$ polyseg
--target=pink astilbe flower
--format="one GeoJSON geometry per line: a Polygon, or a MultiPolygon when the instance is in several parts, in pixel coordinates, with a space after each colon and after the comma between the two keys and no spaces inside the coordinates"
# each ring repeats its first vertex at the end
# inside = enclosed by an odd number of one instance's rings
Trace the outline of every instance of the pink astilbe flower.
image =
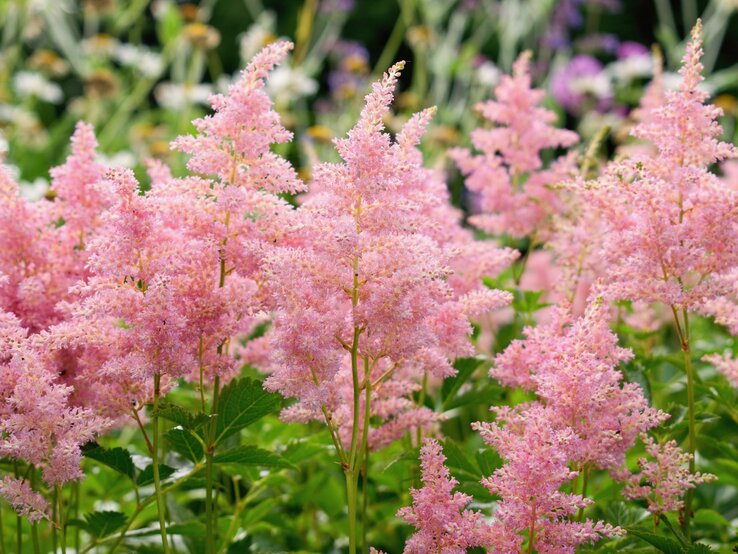
{"type": "Polygon", "coordinates": [[[675,441],[668,441],[662,445],[657,443],[650,437],[644,435],[642,439],[647,453],[653,460],[645,458],[639,458],[640,473],[629,475],[623,493],[626,498],[635,499],[642,498],[646,499],[649,511],[656,515],[681,510],[684,506],[683,498],[687,491],[702,483],[710,482],[716,479],[714,475],[702,473],[690,473],[688,465],[692,455],[680,450],[675,441]]]}
{"type": "MultiPolygon", "coordinates": [[[[44,481],[51,487],[82,478],[80,447],[105,430],[109,423],[106,419],[98,417],[89,409],[72,406],[67,402],[72,388],[55,382],[55,375],[43,365],[41,356],[31,347],[30,339],[19,342],[5,343],[5,348],[0,354],[2,379],[0,379],[0,456],[31,464],[41,469],[44,481]]],[[[22,336],[23,330],[10,331],[17,337],[22,336]]]]}
{"type": "Polygon", "coordinates": [[[42,495],[32,489],[29,483],[23,480],[13,478],[9,476],[5,476],[0,482],[0,497],[6,500],[13,508],[19,516],[27,518],[29,522],[34,523],[44,519],[49,519],[49,503],[42,495]]]}
{"type": "Polygon", "coordinates": [[[400,509],[396,515],[418,530],[407,540],[404,550],[404,554],[423,554],[430,553],[453,554],[465,554],[468,548],[493,545],[487,543],[489,536],[484,517],[480,512],[464,509],[472,499],[469,495],[453,491],[458,482],[444,465],[446,459],[438,442],[431,439],[426,439],[420,453],[423,485],[422,489],[411,489],[412,506],[400,509]]]}
{"type": "Polygon", "coordinates": [[[255,322],[263,319],[259,282],[262,278],[260,264],[265,250],[286,240],[295,227],[290,223],[293,207],[272,192],[296,191],[302,187],[289,163],[269,150],[270,144],[287,140],[292,136],[280,126],[279,119],[263,89],[267,72],[286,55],[290,43],[272,44],[256,57],[226,94],[212,97],[215,114],[196,121],[200,135],[177,138],[172,145],[193,155],[188,167],[216,178],[187,177],[175,180],[167,167],[153,161],[149,166],[153,187],[144,195],[130,170],[110,170],[106,182],[113,194],[114,204],[102,215],[96,236],[88,242],[90,276],[75,288],[76,298],[62,306],[71,319],[53,328],[43,340],[77,390],[76,398],[111,417],[138,411],[152,394],[152,377],[161,376],[164,392],[173,384],[172,377],[208,383],[218,376],[225,382],[236,374],[240,366],[228,347],[232,338],[249,334],[255,322]]]}
{"type": "Polygon", "coordinates": [[[633,129],[633,135],[650,142],[655,148],[654,155],[627,159],[610,164],[596,183],[581,183],[576,186],[583,198],[597,210],[606,227],[600,254],[608,269],[605,292],[610,298],[660,302],[683,309],[698,310],[724,290],[724,284],[715,276],[734,267],[738,259],[738,226],[735,222],[738,211],[738,192],[725,186],[717,176],[709,172],[708,166],[718,161],[736,156],[736,148],[718,139],[722,131],[716,119],[722,114],[720,109],[704,103],[708,95],[698,86],[702,80],[700,24],[693,31],[680,72],[682,80],[679,90],[666,92],[664,105],[649,111],[649,116],[633,129]]]}
{"type": "Polygon", "coordinates": [[[496,126],[491,129],[477,129],[472,132],[472,142],[480,154],[474,155],[466,149],[453,149],[450,154],[466,177],[466,185],[471,191],[480,194],[479,214],[469,218],[472,224],[490,233],[507,233],[515,237],[534,235],[539,239],[545,239],[547,220],[561,208],[556,192],[550,187],[570,178],[575,166],[573,155],[559,157],[545,169],[540,153],[548,149],[571,146],[579,140],[575,132],[554,128],[555,113],[539,106],[545,95],[545,91],[531,88],[530,65],[530,53],[525,53],[515,62],[512,76],[504,76],[495,90],[496,100],[482,103],[477,107],[484,117],[496,126]]]}
{"type": "Polygon", "coordinates": [[[719,372],[723,374],[734,387],[738,388],[738,361],[730,354],[721,355],[717,354],[712,354],[702,358],[703,361],[712,363],[719,372]]]}
{"type": "Polygon", "coordinates": [[[625,382],[622,373],[616,368],[620,363],[630,360],[633,355],[631,351],[618,346],[616,335],[610,330],[608,308],[601,300],[595,299],[588,306],[583,316],[575,320],[563,308],[559,308],[549,324],[525,329],[526,340],[514,340],[504,352],[497,356],[489,374],[507,385],[518,386],[534,391],[547,408],[553,425],[563,425],[571,429],[575,437],[569,444],[568,459],[582,468],[589,464],[601,469],[615,470],[623,465],[626,452],[633,447],[640,434],[659,425],[669,417],[667,413],[650,408],[638,384],[625,382]]]}
{"type": "Polygon", "coordinates": [[[95,161],[96,141],[91,126],[79,122],[72,138],[72,151],[64,164],[51,170],[53,202],[43,199],[32,203],[21,196],[18,188],[5,168],[0,168],[0,276],[5,275],[6,281],[0,290],[0,308],[14,313],[33,334],[65,318],[58,305],[67,299],[69,288],[87,275],[85,241],[95,232],[101,212],[112,202],[110,193],[102,182],[104,167],[95,161]]]}
{"type": "MultiPolygon", "coordinates": [[[[354,437],[354,395],[362,388],[369,396],[369,413],[382,408],[391,419],[401,413],[404,421],[429,422],[423,412],[406,412],[407,401],[392,400],[393,394],[406,395],[415,390],[424,373],[441,378],[453,375],[452,358],[473,353],[468,337],[471,329],[465,310],[477,310],[458,295],[472,291],[460,283],[457,291],[449,285],[450,264],[457,239],[440,242],[436,239],[449,232],[447,219],[428,215],[440,211],[438,201],[421,182],[429,176],[415,147],[431,113],[424,112],[411,119],[394,143],[383,129],[382,119],[388,112],[401,64],[397,64],[373,87],[356,127],[335,143],[344,163],[318,165],[314,171],[314,190],[297,211],[302,245],[273,249],[264,262],[265,284],[274,306],[274,328],[270,339],[275,352],[274,368],[265,385],[299,401],[287,414],[291,419],[325,418],[326,412],[345,422],[354,437]],[[344,418],[340,412],[347,404],[351,410],[344,418]]],[[[475,293],[488,309],[508,302],[510,295],[476,288],[475,293]]],[[[396,422],[384,430],[399,437],[407,427],[396,422]]],[[[385,445],[389,435],[371,442],[385,445]]]]}
{"type": "Polygon", "coordinates": [[[278,113],[273,110],[272,103],[265,90],[265,79],[270,71],[284,59],[293,46],[291,42],[281,41],[269,45],[256,55],[242,73],[241,78],[230,86],[226,95],[215,95],[210,99],[215,114],[198,119],[193,122],[198,132],[198,136],[181,136],[172,143],[174,148],[192,155],[187,167],[194,172],[206,175],[215,174],[222,181],[246,188],[267,190],[274,193],[287,191],[296,192],[304,188],[294,169],[287,160],[270,151],[271,144],[289,142],[293,135],[281,125],[278,113]]]}
{"type": "Polygon", "coordinates": [[[490,492],[500,498],[494,517],[497,536],[505,541],[497,546],[497,551],[508,553],[521,552],[524,536],[537,552],[560,553],[574,553],[578,546],[621,534],[621,530],[605,523],[588,520],[578,522],[570,519],[578,510],[590,504],[590,500],[576,494],[561,492],[562,486],[570,482],[578,473],[569,468],[570,450],[578,438],[571,428],[561,426],[544,405],[533,404],[514,409],[506,407],[492,409],[498,414],[496,423],[478,422],[472,425],[481,435],[484,441],[495,449],[505,461],[504,465],[482,481],[490,492]]]}

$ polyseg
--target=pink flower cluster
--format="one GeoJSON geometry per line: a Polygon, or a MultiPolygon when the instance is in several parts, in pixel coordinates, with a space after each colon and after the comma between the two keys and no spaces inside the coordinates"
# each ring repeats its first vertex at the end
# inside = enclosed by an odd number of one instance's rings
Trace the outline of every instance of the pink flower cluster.
{"type": "Polygon", "coordinates": [[[277,246],[266,254],[264,269],[267,294],[275,308],[269,346],[274,354],[266,387],[299,400],[284,413],[288,419],[301,421],[328,416],[346,442],[352,437],[355,406],[351,400],[359,390],[370,389],[369,408],[364,393],[360,402],[361,415],[366,408],[381,421],[380,428],[368,430],[370,447],[378,448],[402,436],[409,429],[430,427],[437,417],[429,409],[417,408],[409,395],[418,390],[424,373],[441,379],[455,373],[450,360],[473,353],[469,340],[471,329],[468,318],[510,302],[510,293],[479,288],[480,274],[497,272],[514,258],[512,251],[474,245],[469,234],[461,230],[455,213],[445,206],[445,197],[432,194],[441,188],[438,177],[423,167],[417,144],[432,114],[430,109],[411,118],[393,142],[383,128],[383,118],[388,114],[401,64],[397,64],[372,88],[358,122],[345,139],[334,141],[343,163],[315,166],[311,193],[296,212],[301,244],[277,246]]]}
{"type": "Polygon", "coordinates": [[[466,177],[466,185],[469,190],[479,194],[479,214],[469,218],[472,224],[490,233],[507,233],[514,237],[535,235],[539,240],[545,238],[550,217],[562,208],[557,193],[552,187],[569,180],[575,168],[574,153],[557,158],[546,169],[540,153],[549,149],[572,146],[579,138],[574,132],[553,127],[556,117],[552,111],[539,106],[545,95],[545,91],[531,88],[530,63],[530,52],[525,52],[515,62],[512,76],[504,76],[495,90],[496,99],[482,103],[476,107],[483,116],[496,126],[490,129],[479,128],[473,131],[471,137],[473,145],[481,154],[475,155],[464,149],[453,149],[449,153],[466,177]]]}
{"type": "Polygon", "coordinates": [[[646,499],[649,511],[656,515],[668,512],[681,510],[684,506],[683,497],[687,490],[692,489],[699,484],[712,481],[717,478],[711,474],[697,473],[690,473],[688,466],[691,455],[680,450],[674,440],[659,445],[651,437],[642,436],[647,454],[652,457],[653,461],[643,458],[639,458],[640,472],[628,477],[623,493],[626,498],[634,499],[641,498],[646,499]]]}
{"type": "Polygon", "coordinates": [[[468,548],[483,546],[493,546],[490,528],[480,512],[464,509],[472,499],[469,495],[452,491],[459,482],[450,476],[450,471],[443,465],[446,459],[438,442],[427,438],[420,452],[423,488],[410,490],[414,505],[400,509],[397,515],[418,530],[405,543],[404,554],[423,554],[433,552],[440,552],[444,554],[465,554],[468,548]]]}
{"type": "Polygon", "coordinates": [[[721,274],[734,268],[738,260],[738,225],[734,222],[738,206],[738,191],[726,186],[720,178],[707,169],[711,164],[738,155],[735,147],[719,140],[722,130],[716,119],[722,114],[721,109],[705,103],[708,95],[699,86],[702,80],[700,25],[696,25],[684,56],[679,90],[665,92],[663,104],[649,108],[631,134],[652,143],[654,151],[611,163],[596,182],[580,182],[576,187],[581,196],[599,216],[605,227],[598,255],[608,267],[604,293],[610,298],[659,302],[693,311],[705,309],[710,301],[726,292],[721,274]]]}

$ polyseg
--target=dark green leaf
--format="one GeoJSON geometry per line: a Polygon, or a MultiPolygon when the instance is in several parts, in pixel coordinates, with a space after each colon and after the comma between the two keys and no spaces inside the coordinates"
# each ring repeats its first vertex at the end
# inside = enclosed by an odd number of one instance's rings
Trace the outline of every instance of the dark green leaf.
{"type": "Polygon", "coordinates": [[[213,459],[213,463],[230,464],[237,464],[254,465],[268,467],[295,468],[290,462],[281,456],[252,445],[242,445],[226,451],[222,453],[215,455],[213,459]]]}
{"type": "Polygon", "coordinates": [[[483,361],[478,358],[460,358],[455,361],[454,366],[457,371],[457,374],[443,382],[442,391],[442,396],[444,403],[444,407],[456,394],[461,386],[467,381],[474,371],[483,361]]]}
{"type": "Polygon", "coordinates": [[[196,430],[200,428],[209,421],[209,416],[200,412],[193,412],[175,404],[168,402],[162,402],[157,409],[158,416],[173,422],[188,430],[196,430]]]}
{"type": "Polygon", "coordinates": [[[276,410],[280,403],[279,395],[264,390],[261,382],[247,378],[233,380],[222,389],[217,410],[216,436],[215,445],[225,438],[237,432],[266,415],[276,410]]]}
{"type": "Polygon", "coordinates": [[[480,470],[467,454],[467,453],[462,450],[460,446],[450,439],[446,439],[443,444],[443,451],[447,459],[447,466],[452,469],[458,469],[464,471],[474,478],[480,475],[480,470]]]}
{"type": "Polygon", "coordinates": [[[126,450],[120,447],[116,447],[111,449],[104,448],[94,443],[83,448],[83,453],[85,457],[94,460],[115,470],[134,480],[135,472],[135,468],[130,453],[126,450]]]}
{"type": "Polygon", "coordinates": [[[89,513],[84,516],[84,528],[96,537],[104,537],[112,534],[124,526],[127,522],[127,517],[122,513],[114,511],[98,511],[89,513]]]}
{"type": "Polygon", "coordinates": [[[183,428],[177,427],[166,432],[165,437],[175,451],[181,454],[194,463],[198,463],[203,458],[204,454],[203,446],[197,438],[189,431],[183,428]]]}
{"type": "Polygon", "coordinates": [[[683,554],[683,550],[679,542],[673,539],[654,534],[654,533],[635,528],[627,528],[628,533],[646,542],[665,554],[683,554]]]}
{"type": "MultiPolygon", "coordinates": [[[[150,464],[140,473],[136,481],[137,486],[145,486],[154,483],[153,464],[150,464]]],[[[175,470],[171,467],[164,464],[159,464],[159,472],[160,480],[165,479],[173,474],[175,470]]]]}

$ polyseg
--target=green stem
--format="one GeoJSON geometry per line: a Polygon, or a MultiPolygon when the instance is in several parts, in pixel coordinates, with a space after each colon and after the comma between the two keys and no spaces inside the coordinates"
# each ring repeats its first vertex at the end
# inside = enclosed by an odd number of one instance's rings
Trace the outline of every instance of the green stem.
{"type": "Polygon", "coordinates": [[[206,554],[215,554],[215,526],[214,515],[215,509],[213,495],[213,461],[215,446],[215,440],[217,413],[219,394],[219,377],[216,375],[214,379],[213,392],[213,399],[210,422],[208,447],[206,453],[206,550],[206,554]]]}
{"type": "Polygon", "coordinates": [[[6,554],[5,543],[4,529],[3,528],[4,524],[4,520],[2,512],[2,506],[0,506],[0,554],[6,554]]]}
{"type": "Polygon", "coordinates": [[[357,480],[352,470],[348,469],[345,474],[347,489],[348,520],[349,534],[349,554],[356,554],[357,550],[356,539],[356,523],[357,519],[356,515],[357,501],[357,480]]]}
{"type": "Polygon", "coordinates": [[[66,554],[66,522],[64,517],[63,506],[63,499],[62,488],[60,485],[56,485],[56,499],[58,504],[57,515],[58,520],[57,521],[59,527],[61,552],[62,554],[66,554]]]}
{"type": "MultiPolygon", "coordinates": [[[[586,498],[588,482],[590,469],[588,464],[585,465],[582,471],[583,481],[581,495],[584,498],[586,498]]],[[[577,515],[577,521],[581,521],[583,517],[584,511],[584,507],[581,507],[577,515]]]]}
{"type": "Polygon", "coordinates": [[[21,516],[16,516],[16,550],[17,554],[22,554],[22,544],[23,540],[22,529],[22,520],[21,516]]]}
{"type": "Polygon", "coordinates": [[[158,373],[154,375],[154,394],[152,420],[153,431],[153,441],[152,462],[156,499],[162,544],[164,554],[169,554],[169,547],[167,537],[165,515],[165,500],[162,492],[159,469],[159,446],[158,409],[160,394],[160,381],[161,375],[158,373]]]}
{"type": "MultiPolygon", "coordinates": [[[[691,474],[695,473],[696,434],[695,411],[695,374],[691,356],[689,325],[688,312],[683,308],[684,333],[681,348],[684,359],[685,371],[687,375],[688,419],[688,449],[691,456],[689,463],[689,470],[691,474]]],[[[689,489],[686,494],[683,524],[683,530],[688,539],[690,537],[690,520],[692,516],[692,511],[693,489],[689,489]]]]}

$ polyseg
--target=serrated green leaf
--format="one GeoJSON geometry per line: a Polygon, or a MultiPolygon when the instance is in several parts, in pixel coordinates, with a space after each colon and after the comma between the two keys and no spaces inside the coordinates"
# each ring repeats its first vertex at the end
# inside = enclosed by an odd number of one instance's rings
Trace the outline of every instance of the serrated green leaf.
{"type": "Polygon", "coordinates": [[[686,554],[706,554],[711,553],[716,551],[707,545],[700,543],[695,543],[691,545],[686,549],[686,554]]]}
{"type": "MultiPolygon", "coordinates": [[[[135,482],[139,486],[145,486],[154,483],[153,464],[150,464],[143,469],[135,482]]],[[[159,464],[159,472],[160,480],[163,480],[172,475],[175,471],[175,469],[165,464],[159,464]]]]}
{"type": "Polygon", "coordinates": [[[453,399],[460,388],[470,377],[474,371],[483,361],[478,358],[459,358],[454,363],[454,367],[457,371],[457,374],[444,381],[442,387],[442,395],[444,406],[445,407],[449,400],[453,399]]]}
{"type": "Polygon", "coordinates": [[[276,454],[252,445],[241,445],[214,456],[213,463],[226,464],[253,465],[267,467],[290,468],[296,467],[283,457],[276,454]]]}
{"type": "Polygon", "coordinates": [[[169,430],[165,433],[165,437],[175,451],[181,454],[194,463],[201,461],[204,455],[204,450],[202,445],[198,439],[189,431],[182,428],[178,427],[169,430]]]}
{"type": "Polygon", "coordinates": [[[222,389],[218,403],[215,445],[219,444],[223,439],[239,431],[266,415],[276,410],[280,404],[279,394],[266,392],[262,386],[261,382],[248,378],[233,380],[222,389]]]}
{"type": "Polygon", "coordinates": [[[635,528],[627,528],[627,532],[632,535],[653,546],[658,550],[666,554],[683,554],[683,550],[679,542],[673,539],[654,534],[654,533],[635,528]]]}
{"type": "Polygon", "coordinates": [[[112,534],[123,527],[127,522],[127,517],[122,513],[115,511],[98,511],[89,513],[84,516],[87,530],[96,537],[104,537],[112,534]]]}
{"type": "Polygon", "coordinates": [[[449,468],[462,470],[471,476],[476,477],[480,475],[480,470],[474,462],[470,458],[465,451],[451,439],[446,439],[443,444],[443,452],[447,459],[446,464],[449,468]]]}
{"type": "Polygon", "coordinates": [[[158,417],[171,421],[179,425],[183,428],[189,430],[194,431],[205,425],[209,420],[209,416],[201,412],[193,412],[170,402],[162,402],[157,409],[158,417]]]}
{"type": "Polygon", "coordinates": [[[91,443],[83,448],[83,453],[85,457],[96,461],[132,479],[135,479],[135,468],[130,453],[126,450],[120,447],[115,447],[110,449],[104,448],[95,443],[91,443]]]}

